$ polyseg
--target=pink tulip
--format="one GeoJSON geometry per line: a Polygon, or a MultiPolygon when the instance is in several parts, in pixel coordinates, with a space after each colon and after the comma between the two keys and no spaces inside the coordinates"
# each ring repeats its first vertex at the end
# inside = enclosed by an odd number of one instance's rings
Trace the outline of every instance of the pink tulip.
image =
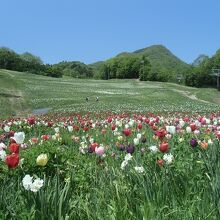
{"type": "Polygon", "coordinates": [[[99,156],[103,156],[103,155],[105,151],[104,147],[100,146],[101,147],[96,147],[95,149],[95,153],[99,156]]]}

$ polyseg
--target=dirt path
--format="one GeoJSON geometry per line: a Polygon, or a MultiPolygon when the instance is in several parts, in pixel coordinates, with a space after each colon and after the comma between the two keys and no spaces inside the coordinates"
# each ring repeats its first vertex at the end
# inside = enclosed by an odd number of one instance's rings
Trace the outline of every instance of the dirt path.
{"type": "Polygon", "coordinates": [[[197,98],[196,95],[192,94],[188,91],[186,91],[175,89],[171,89],[175,92],[177,92],[186,97],[192,100],[199,101],[205,103],[211,103],[211,102],[197,98]]]}

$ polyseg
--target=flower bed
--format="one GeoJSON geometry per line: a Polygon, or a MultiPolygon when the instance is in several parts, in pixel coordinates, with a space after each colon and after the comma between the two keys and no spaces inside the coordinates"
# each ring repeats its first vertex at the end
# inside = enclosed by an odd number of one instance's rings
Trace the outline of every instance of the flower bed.
{"type": "Polygon", "coordinates": [[[220,215],[219,211],[220,193],[220,150],[219,146],[220,134],[220,115],[216,114],[187,116],[186,114],[180,113],[162,115],[146,114],[128,114],[124,113],[116,114],[107,113],[89,114],[75,114],[64,117],[31,117],[24,119],[14,119],[2,121],[0,133],[0,170],[1,192],[0,217],[11,218],[50,219],[54,218],[65,219],[152,219],[160,218],[165,219],[218,219],[220,215]]]}

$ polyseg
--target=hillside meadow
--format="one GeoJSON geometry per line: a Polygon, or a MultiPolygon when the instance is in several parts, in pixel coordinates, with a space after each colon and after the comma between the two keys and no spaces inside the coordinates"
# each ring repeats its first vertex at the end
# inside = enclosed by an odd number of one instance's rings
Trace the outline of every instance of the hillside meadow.
{"type": "Polygon", "coordinates": [[[14,116],[26,116],[33,113],[33,110],[45,108],[49,108],[51,112],[67,112],[110,111],[117,112],[121,111],[138,112],[211,112],[219,110],[220,98],[220,94],[214,88],[193,88],[171,83],[153,82],[141,82],[137,80],[94,80],[84,79],[62,78],[61,79],[5,70],[0,70],[0,84],[1,90],[0,95],[1,107],[0,105],[1,117],[14,116]],[[99,102],[96,102],[97,95],[99,98],[99,102]],[[86,103],[86,97],[90,100],[86,103]]]}

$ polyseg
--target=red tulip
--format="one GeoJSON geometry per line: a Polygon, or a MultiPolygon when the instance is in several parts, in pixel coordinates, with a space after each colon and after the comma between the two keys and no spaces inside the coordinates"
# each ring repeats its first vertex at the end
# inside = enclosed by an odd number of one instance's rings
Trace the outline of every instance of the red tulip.
{"type": "Polygon", "coordinates": [[[112,118],[110,116],[107,121],[109,122],[107,123],[111,123],[112,122],[112,118]]]}
{"type": "Polygon", "coordinates": [[[31,125],[35,124],[35,118],[33,117],[31,117],[27,119],[28,124],[31,125]]]}
{"type": "Polygon", "coordinates": [[[194,124],[190,124],[190,127],[192,131],[195,131],[197,127],[196,124],[192,123],[194,124]]]}
{"type": "Polygon", "coordinates": [[[157,122],[159,122],[159,117],[156,117],[155,122],[159,123],[157,122]]]}
{"type": "Polygon", "coordinates": [[[156,131],[156,137],[157,135],[159,139],[162,140],[164,138],[167,133],[165,129],[161,129],[156,131]]]}
{"type": "Polygon", "coordinates": [[[12,153],[18,154],[19,153],[19,149],[20,145],[16,143],[11,143],[9,146],[9,151],[12,153]]]}
{"type": "Polygon", "coordinates": [[[140,122],[138,125],[138,129],[142,129],[142,124],[140,122]]]}
{"type": "Polygon", "coordinates": [[[166,152],[168,151],[169,147],[168,143],[166,142],[162,142],[164,143],[161,143],[159,148],[161,152],[165,153],[166,152]]]}
{"type": "Polygon", "coordinates": [[[9,137],[13,137],[15,133],[14,131],[9,131],[8,135],[9,137]]]}
{"type": "Polygon", "coordinates": [[[145,123],[149,124],[150,121],[147,117],[145,120],[145,123]]]}
{"type": "Polygon", "coordinates": [[[114,123],[112,126],[112,130],[115,130],[116,129],[116,125],[114,123]]]}
{"type": "Polygon", "coordinates": [[[96,148],[97,147],[99,146],[99,144],[95,142],[91,144],[90,148],[94,153],[96,148]]]}
{"type": "Polygon", "coordinates": [[[19,163],[19,155],[14,153],[10,155],[8,155],[6,156],[5,161],[8,166],[8,168],[11,168],[12,169],[17,167],[19,163]]]}
{"type": "Polygon", "coordinates": [[[125,136],[127,136],[131,135],[131,129],[127,128],[128,129],[124,129],[123,132],[125,136]]]}
{"type": "Polygon", "coordinates": [[[42,140],[46,141],[50,139],[50,136],[48,135],[43,135],[41,136],[42,140]]]}

